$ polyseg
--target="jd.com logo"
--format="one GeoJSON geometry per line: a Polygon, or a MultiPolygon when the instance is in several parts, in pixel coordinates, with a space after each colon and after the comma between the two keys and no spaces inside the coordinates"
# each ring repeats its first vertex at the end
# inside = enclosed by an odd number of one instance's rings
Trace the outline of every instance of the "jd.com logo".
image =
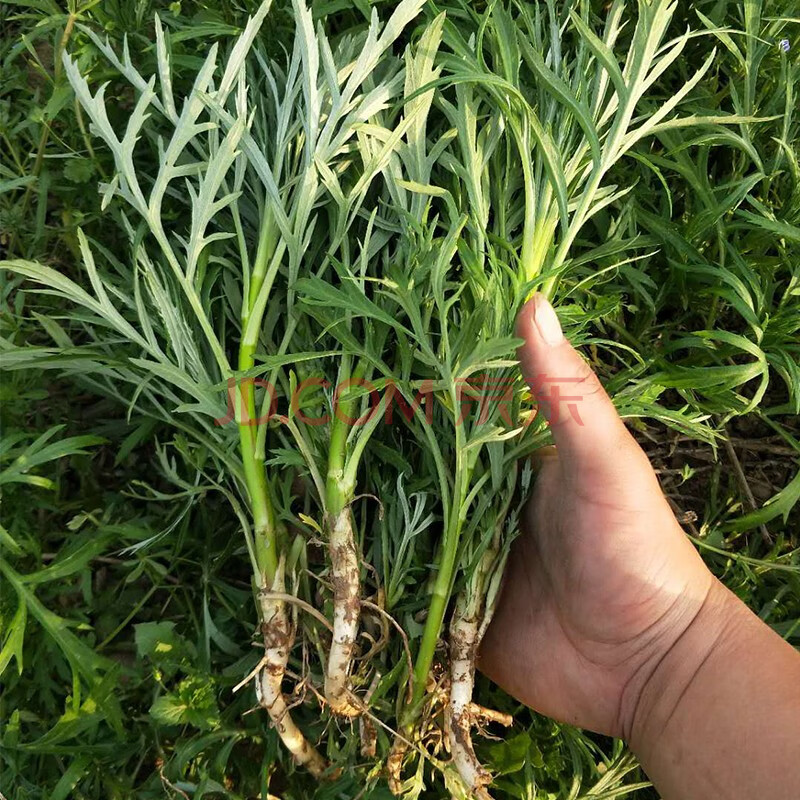
{"type": "MultiPolygon", "coordinates": [[[[350,426],[366,425],[379,414],[383,414],[385,424],[393,424],[395,408],[407,422],[416,416],[431,425],[434,405],[434,381],[423,380],[409,400],[393,381],[382,383],[380,389],[367,379],[353,378],[341,382],[334,387],[331,405],[336,418],[350,426]],[[364,395],[369,395],[369,408],[357,418],[347,414],[342,407],[342,400],[358,403],[364,395]]],[[[476,424],[483,424],[496,415],[510,428],[517,426],[512,420],[513,394],[516,383],[514,378],[495,378],[479,375],[456,381],[456,396],[459,407],[456,425],[464,423],[471,411],[477,414],[476,424]]],[[[274,418],[280,420],[286,417],[278,413],[278,395],[276,387],[268,381],[258,378],[230,379],[227,385],[227,414],[214,420],[220,426],[233,422],[250,426],[263,424],[274,418]],[[267,413],[253,419],[248,410],[251,392],[264,388],[269,401],[267,413]],[[236,410],[237,396],[241,412],[237,420],[236,410]]],[[[566,420],[566,415],[579,425],[583,424],[577,406],[583,396],[562,394],[560,384],[580,383],[580,378],[557,378],[538,374],[530,387],[538,405],[544,409],[551,426],[566,420]]],[[[304,393],[320,389],[327,392],[333,385],[323,377],[310,377],[300,383],[290,397],[289,410],[291,417],[307,425],[319,426],[331,423],[330,413],[311,416],[303,409],[302,400],[304,393]]],[[[525,415],[525,427],[536,417],[536,408],[530,408],[534,412],[525,415]]]]}

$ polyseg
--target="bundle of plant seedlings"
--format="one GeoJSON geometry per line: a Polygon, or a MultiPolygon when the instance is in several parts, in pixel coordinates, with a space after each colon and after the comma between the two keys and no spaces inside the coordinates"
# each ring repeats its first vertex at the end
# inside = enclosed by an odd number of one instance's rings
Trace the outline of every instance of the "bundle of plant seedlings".
{"type": "MultiPolygon", "coordinates": [[[[67,53],[63,66],[96,138],[113,154],[117,173],[101,188],[110,223],[123,228],[130,250],[119,254],[79,234],[84,272],[76,281],[37,262],[2,263],[46,293],[66,298],[74,309],[68,331],[50,324],[52,347],[5,349],[6,365],[58,369],[173,429],[163,463],[184,465],[183,492],[195,503],[209,490],[223,493],[240,525],[244,555],[252,568],[253,620],[261,651],[242,673],[294,761],[317,777],[331,780],[358,764],[366,783],[387,779],[395,794],[419,796],[434,767],[454,796],[487,797],[492,776],[475,755],[473,728],[512,720],[473,701],[476,655],[501,588],[503,570],[532,477],[524,457],[549,439],[515,366],[514,318],[521,304],[537,289],[559,303],[573,341],[591,341],[581,294],[608,271],[636,280],[635,263],[652,248],[626,208],[627,187],[613,177],[627,153],[647,163],[646,150],[675,127],[716,127],[744,119],[705,111],[691,95],[714,54],[669,97],[649,96],[659,78],[673,68],[694,34],[667,35],[675,5],[667,0],[641,0],[635,8],[618,0],[597,16],[585,2],[423,8],[424,0],[403,0],[382,20],[374,10],[367,25],[330,37],[301,0],[293,0],[295,39],[282,57],[270,56],[264,44],[270,2],[263,4],[224,58],[213,45],[184,97],[174,93],[169,36],[155,18],[156,74],[143,74],[126,48],[120,54],[87,30],[116,73],[114,95],[133,99],[123,112],[67,53]]],[[[657,417],[683,430],[700,430],[702,421],[623,391],[616,398],[624,415],[657,417]]],[[[594,316],[614,313],[613,301],[594,316]]]]}

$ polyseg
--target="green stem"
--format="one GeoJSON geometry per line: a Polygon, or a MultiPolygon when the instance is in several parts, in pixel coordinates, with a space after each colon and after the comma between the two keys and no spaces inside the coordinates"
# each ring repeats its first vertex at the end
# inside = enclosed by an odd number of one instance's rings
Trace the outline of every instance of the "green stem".
{"type": "MultiPolygon", "coordinates": [[[[520,257],[522,272],[526,281],[534,280],[541,272],[553,240],[559,219],[551,213],[551,193],[547,187],[541,203],[537,202],[536,185],[532,170],[530,150],[527,144],[527,138],[514,125],[515,135],[522,166],[525,202],[522,243],[520,257]]],[[[545,284],[542,290],[545,295],[551,297],[553,289],[552,277],[545,284]]]]}
{"type": "MultiPolygon", "coordinates": [[[[244,379],[236,392],[237,406],[240,413],[238,424],[245,482],[247,487],[254,527],[254,541],[256,562],[264,585],[268,586],[272,585],[278,563],[274,513],[269,495],[263,458],[259,457],[256,450],[255,393],[252,379],[244,379]]],[[[249,348],[243,346],[240,351],[240,368],[247,369],[253,366],[252,354],[248,355],[249,348]],[[241,367],[248,362],[250,367],[241,367]]]]}
{"type": "MultiPolygon", "coordinates": [[[[455,441],[456,465],[453,498],[442,547],[442,551],[420,646],[414,667],[412,700],[405,713],[404,726],[410,726],[418,714],[426,689],[427,680],[431,667],[453,585],[459,545],[465,513],[465,501],[472,471],[464,461],[466,444],[462,425],[457,422],[455,426],[455,441]]],[[[455,390],[451,399],[455,409],[460,408],[455,390]]]]}
{"type": "MultiPolygon", "coordinates": [[[[235,395],[236,410],[245,483],[247,487],[253,519],[255,556],[262,585],[272,586],[278,565],[276,523],[267,483],[263,453],[258,445],[260,424],[257,417],[254,378],[244,378],[236,388],[235,395]]],[[[264,281],[274,246],[272,215],[267,210],[262,221],[256,256],[243,304],[242,315],[242,338],[239,350],[238,367],[244,373],[255,366],[254,357],[266,303],[257,303],[264,281]]]]}
{"type": "Polygon", "coordinates": [[[523,274],[526,280],[531,280],[537,275],[539,270],[536,265],[534,255],[536,235],[536,206],[535,183],[531,166],[530,151],[526,143],[526,138],[515,124],[513,128],[522,166],[525,201],[522,244],[520,258],[523,274]]]}
{"type": "Polygon", "coordinates": [[[259,234],[259,239],[253,269],[248,288],[248,317],[255,306],[256,300],[263,284],[270,259],[276,248],[273,216],[270,211],[266,211],[262,223],[259,234]]]}
{"type": "MultiPolygon", "coordinates": [[[[346,479],[347,453],[347,442],[351,424],[347,420],[352,417],[356,400],[351,396],[352,390],[348,386],[344,391],[339,390],[336,398],[330,436],[326,482],[325,510],[328,515],[337,516],[352,499],[354,484],[346,479]]],[[[346,354],[342,359],[339,375],[339,387],[352,376],[354,380],[361,379],[364,371],[361,364],[351,371],[350,357],[346,354]]]]}
{"type": "Polygon", "coordinates": [[[438,642],[451,592],[461,530],[461,514],[453,513],[445,536],[445,540],[431,599],[429,605],[422,639],[415,663],[412,700],[407,712],[406,724],[410,723],[416,716],[425,693],[428,676],[438,642]]]}

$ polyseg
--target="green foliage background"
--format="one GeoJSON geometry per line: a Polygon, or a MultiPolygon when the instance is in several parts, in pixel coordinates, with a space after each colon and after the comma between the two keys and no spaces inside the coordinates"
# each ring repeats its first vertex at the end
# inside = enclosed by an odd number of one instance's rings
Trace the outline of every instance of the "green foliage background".
{"type": "MultiPolygon", "coordinates": [[[[253,615],[246,554],[224,496],[195,486],[174,434],[55,372],[9,371],[2,375],[0,587],[0,792],[8,798],[266,797],[305,798],[355,797],[364,777],[346,775],[321,786],[289,764],[249,691],[231,692],[258,654],[247,651],[253,615]]],[[[607,385],[633,409],[638,398],[659,392],[666,422],[679,411],[696,423],[681,432],[652,420],[635,425],[682,520],[714,571],[769,624],[795,644],[800,643],[800,465],[800,190],[798,97],[800,70],[800,7],[795,2],[680,2],[672,27],[717,28],[717,59],[697,90],[706,105],[768,121],[741,126],[728,137],[681,137],[640,152],[618,167],[617,183],[634,187],[618,206],[595,218],[582,237],[625,223],[648,233],[648,256],[618,267],[612,253],[591,270],[601,277],[573,287],[575,323],[592,334],[588,353],[607,385]]],[[[118,44],[126,33],[135,62],[148,74],[154,65],[153,13],[171,30],[175,71],[196,67],[213,39],[227,40],[239,31],[256,3],[225,1],[17,0],[0,4],[0,255],[35,259],[74,276],[79,262],[77,226],[113,251],[119,229],[101,225],[96,183],[114,172],[108,153],[94,146],[61,67],[60,53],[65,46],[85,64],[108,70],[76,22],[106,34],[118,44]]],[[[501,741],[479,740],[480,756],[500,775],[498,797],[540,798],[654,796],[623,745],[552,722],[521,708],[481,678],[477,701],[515,714],[515,728],[501,741]]],[[[19,281],[0,277],[0,334],[11,344],[45,345],[59,337],[59,301],[19,291],[19,281]]],[[[364,24],[373,3],[335,1],[312,4],[331,32],[364,24]]],[[[667,98],[698,68],[706,49],[697,46],[661,79],[660,94],[667,98]]],[[[280,48],[292,35],[291,13],[279,3],[264,34],[267,48],[280,48]]],[[[445,797],[442,783],[432,782],[423,797],[445,797]]],[[[130,110],[130,98],[119,88],[118,114],[130,110]]],[[[456,20],[467,6],[443,4],[456,20]]],[[[389,797],[381,782],[366,797],[389,797]]]]}

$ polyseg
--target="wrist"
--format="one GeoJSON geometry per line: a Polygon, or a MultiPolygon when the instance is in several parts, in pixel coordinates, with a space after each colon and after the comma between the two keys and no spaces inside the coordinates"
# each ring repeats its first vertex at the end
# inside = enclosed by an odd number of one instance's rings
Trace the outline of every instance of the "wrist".
{"type": "Polygon", "coordinates": [[[758,797],[771,800],[795,800],[800,779],[800,655],[715,579],[699,611],[666,651],[641,687],[631,718],[627,740],[661,796],[681,800],[710,800],[758,797]]]}
{"type": "Polygon", "coordinates": [[[657,747],[662,737],[670,735],[670,727],[702,710],[693,707],[688,715],[686,706],[696,706],[703,695],[703,683],[713,677],[721,662],[726,662],[734,653],[742,636],[746,636],[746,625],[738,624],[751,615],[744,605],[717,580],[713,579],[701,604],[684,629],[653,665],[649,674],[642,682],[631,705],[624,736],[634,752],[641,755],[657,747]]]}

